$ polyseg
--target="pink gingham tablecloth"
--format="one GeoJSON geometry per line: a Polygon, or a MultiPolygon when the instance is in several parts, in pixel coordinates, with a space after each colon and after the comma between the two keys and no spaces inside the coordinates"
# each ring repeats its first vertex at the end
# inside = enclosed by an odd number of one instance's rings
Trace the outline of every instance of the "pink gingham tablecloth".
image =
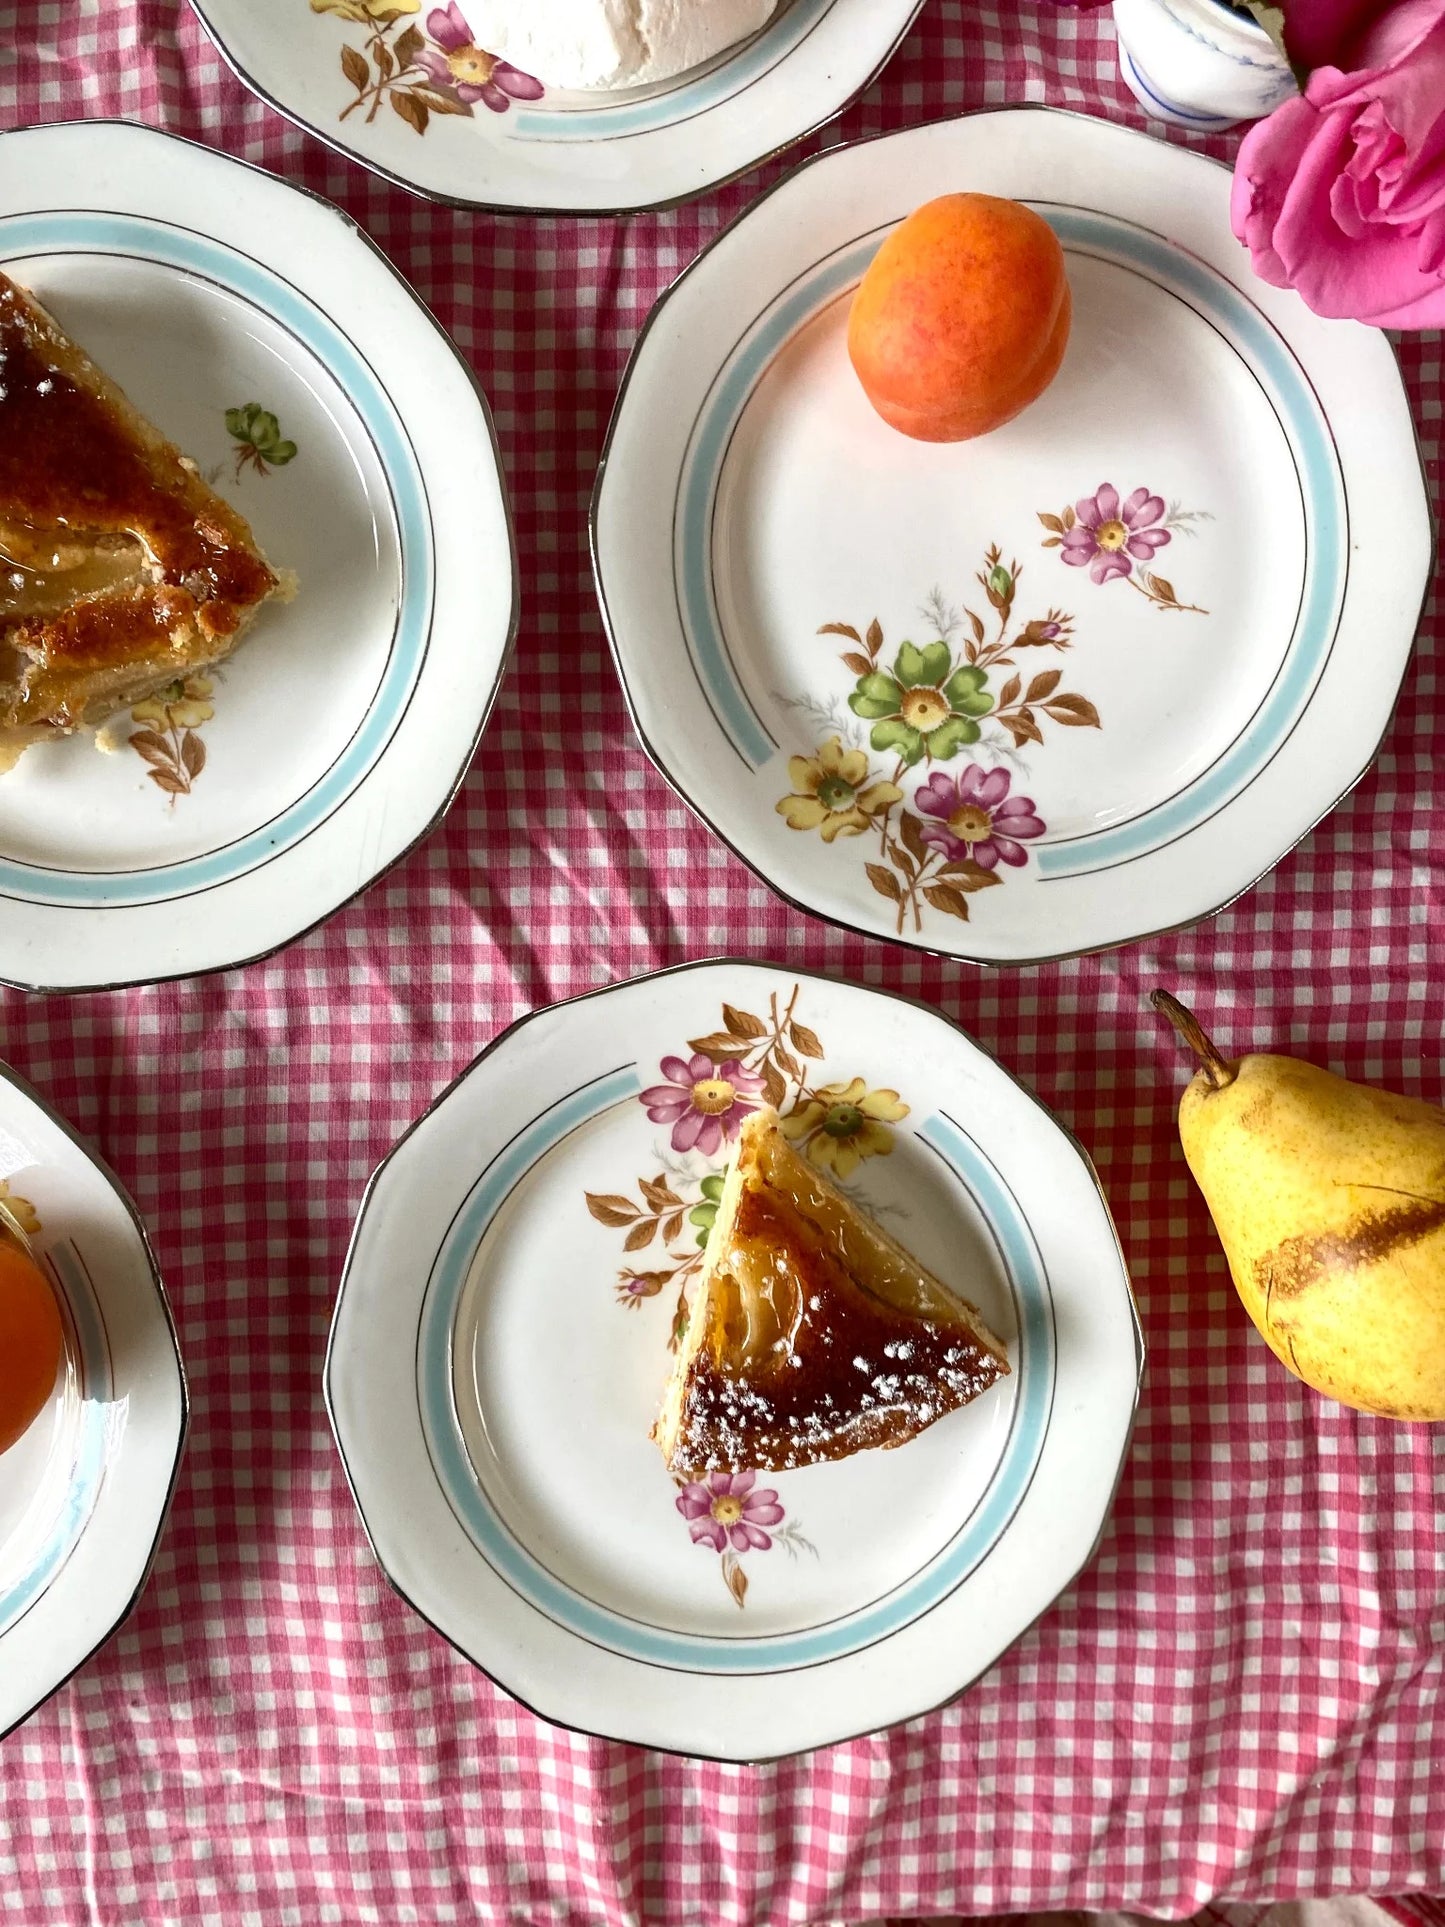
{"type": "MultiPolygon", "coordinates": [[[[517,517],[524,610],[518,650],[476,764],[445,824],[359,902],[267,964],[202,981],[71,999],[3,994],[4,1055],[93,1140],[130,1186],[154,1231],[191,1377],[195,1424],[170,1526],[144,1602],[117,1638],[0,1750],[0,1920],[34,1923],[232,1922],[274,1927],[332,1922],[839,1923],[1050,1907],[1125,1906],[1177,1917],[1207,1899],[1445,1890],[1445,1429],[1392,1427],[1317,1401],[1276,1367],[1240,1312],[1173,1135],[1182,1059],[1143,1004],[1159,981],[1187,995],[1233,1049],[1268,1043],[1439,1102],[1445,990],[1445,810],[1432,767],[1445,722],[1438,583],[1396,718],[1372,775],[1290,858],[1226,914],[1181,935],[1086,961],[986,976],[833,931],[782,906],[701,828],[646,764],[627,723],[596,609],[585,544],[589,485],[626,354],[656,294],[777,167],[670,214],[621,220],[507,219],[430,207],[366,175],[250,98],[175,0],[14,0],[0,6],[0,121],[128,115],[210,142],[333,198],[365,226],[453,332],[491,396],[517,517]],[[724,950],[805,963],[935,1000],[1055,1107],[1096,1156],[1131,1264],[1152,1359],[1139,1424],[1111,1525],[1091,1569],[966,1698],[910,1726],[759,1770],[690,1764],[542,1725],[450,1651],[391,1593],[367,1550],[322,1413],[319,1372],[347,1236],[367,1175],[398,1133],[498,1029],[531,1007],[616,978],[724,950]]],[[[884,76],[840,123],[849,137],[1000,102],[1044,101],[1140,123],[1118,79],[1109,13],[932,0],[884,76]]],[[[1433,492],[1440,490],[1444,385],[1438,335],[1402,347],[1433,492]]]]}

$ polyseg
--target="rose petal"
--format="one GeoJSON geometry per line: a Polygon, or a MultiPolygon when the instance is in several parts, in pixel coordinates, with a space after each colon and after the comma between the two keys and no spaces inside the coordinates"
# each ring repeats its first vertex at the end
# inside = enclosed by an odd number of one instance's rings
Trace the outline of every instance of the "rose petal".
{"type": "Polygon", "coordinates": [[[1232,207],[1233,222],[1263,278],[1293,287],[1316,313],[1398,327],[1423,327],[1445,323],[1445,273],[1435,220],[1445,217],[1445,24],[1436,0],[1399,0],[1363,40],[1357,57],[1369,64],[1350,74],[1325,65],[1312,74],[1304,97],[1286,104],[1250,131],[1240,149],[1232,207]]]}
{"type": "MultiPolygon", "coordinates": [[[[717,1116],[707,1116],[696,1112],[701,1122],[701,1127],[694,1139],[695,1146],[702,1155],[710,1157],[716,1154],[723,1141],[723,1127],[721,1119],[717,1116]]],[[[674,1131],[674,1145],[676,1142],[676,1131],[674,1131]]]]}
{"type": "MultiPolygon", "coordinates": [[[[1439,0],[1395,0],[1395,4],[1374,0],[1372,4],[1355,8],[1354,32],[1337,39],[1330,55],[1309,64],[1335,66],[1354,73],[1398,69],[1408,62],[1413,66],[1426,42],[1439,27],[1441,18],[1439,0]],[[1361,21],[1360,12],[1372,17],[1361,21]]],[[[1317,11],[1323,0],[1311,0],[1311,11],[1317,11]]],[[[1439,102],[1439,94],[1422,96],[1439,102]]],[[[1301,12],[1296,2],[1293,11],[1301,12]]]]}
{"type": "Polygon", "coordinates": [[[708,1124],[715,1124],[715,1120],[710,1119],[695,1109],[691,1108],[674,1124],[671,1135],[671,1145],[675,1151],[686,1152],[698,1144],[708,1124]]]}
{"type": "Polygon", "coordinates": [[[1381,9],[1382,0],[1304,0],[1304,4],[1292,4],[1286,11],[1286,38],[1292,56],[1305,68],[1342,63],[1348,47],[1381,9]]]}
{"type": "Polygon", "coordinates": [[[1116,519],[1119,511],[1119,498],[1117,489],[1110,483],[1105,482],[1097,491],[1094,500],[1097,508],[1099,522],[1116,519]]]}
{"type": "Polygon", "coordinates": [[[718,1076],[718,1067],[710,1057],[699,1051],[689,1059],[686,1070],[687,1080],[689,1084],[712,1080],[718,1076]]]}
{"type": "Polygon", "coordinates": [[[677,1055],[664,1056],[660,1063],[660,1071],[670,1082],[689,1089],[694,1080],[688,1076],[688,1062],[677,1055]]]}
{"type": "Polygon", "coordinates": [[[999,855],[1004,863],[1014,867],[1023,866],[1027,861],[1027,853],[1020,845],[1008,837],[996,835],[994,839],[999,855]]]}
{"type": "Polygon", "coordinates": [[[714,1551],[721,1554],[727,1549],[728,1538],[727,1533],[720,1523],[709,1517],[694,1520],[689,1528],[692,1541],[696,1544],[706,1544],[714,1551]]]}

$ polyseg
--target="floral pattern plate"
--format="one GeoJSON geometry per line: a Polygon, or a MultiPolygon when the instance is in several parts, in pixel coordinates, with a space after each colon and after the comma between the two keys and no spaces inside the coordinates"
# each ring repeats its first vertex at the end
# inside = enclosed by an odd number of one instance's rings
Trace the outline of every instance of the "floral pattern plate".
{"type": "Polygon", "coordinates": [[[65,1330],[65,1354],[49,1404],[16,1443],[0,1454],[0,1737],[22,1721],[83,1664],[127,1617],[145,1583],[168,1511],[187,1425],[186,1387],[168,1306],[141,1220],[115,1177],[24,1081],[0,1064],[0,1211],[24,1232],[56,1291],[65,1330]]]}
{"type": "Polygon", "coordinates": [[[619,212],[666,206],[698,195],[792,145],[842,110],[881,70],[920,9],[923,0],[779,0],[778,12],[762,31],[704,66],[652,87],[582,93],[551,90],[475,43],[462,0],[432,6],[428,0],[191,0],[196,12],[240,80],[294,122],[383,177],[420,194],[453,204],[544,212],[619,212]]]}
{"type": "Polygon", "coordinates": [[[236,965],[278,948],[349,900],[433,826],[466,771],[496,688],[514,627],[515,572],[508,511],[487,407],[452,343],[362,233],[328,204],[212,151],[131,124],[80,122],[0,134],[0,266],[28,287],[250,522],[272,563],[296,575],[295,600],[264,609],[234,657],[217,670],[176,683],[102,729],[32,749],[0,782],[0,979],[31,988],[108,987],[236,965]]]}
{"type": "Polygon", "coordinates": [[[1383,334],[1314,318],[1294,296],[1255,281],[1228,224],[1229,173],[1198,155],[1105,123],[1046,110],[1009,110],[964,118],[833,151],[801,166],[725,231],[661,300],[639,342],[616,409],[593,506],[594,561],[605,617],[635,724],[655,764],[720,836],[783,896],[844,926],[984,963],[1035,961],[1109,946],[1188,923],[1224,905],[1272,866],[1358,779],[1374,756],[1402,680],[1431,566],[1431,522],[1411,421],[1392,350],[1383,334]],[[845,352],[850,296],[884,235],[918,203],[962,184],[1036,205],[1062,238],[1074,299],[1074,330],[1060,374],[1043,397],[1005,428],[965,444],[919,444],[886,427],[866,401],[845,352]]]}
{"type": "Polygon", "coordinates": [[[1041,1106],[951,1024],[923,1005],[798,971],[726,961],[679,967],[533,1014],[498,1038],[395,1147],[367,1189],[339,1295],[326,1368],[327,1405],[364,1526],[391,1582],[456,1647],[544,1717],[601,1735],[721,1759],[756,1759],[821,1745],[918,1714],[961,1691],[1071,1583],[1099,1540],[1130,1433],[1143,1355],[1114,1226],[1087,1158],[1041,1106]],[[741,1119],[764,1101],[777,1106],[790,1138],[981,1310],[1009,1347],[1013,1375],[902,1448],[772,1475],[745,1470],[675,1487],[649,1434],[741,1119]]]}

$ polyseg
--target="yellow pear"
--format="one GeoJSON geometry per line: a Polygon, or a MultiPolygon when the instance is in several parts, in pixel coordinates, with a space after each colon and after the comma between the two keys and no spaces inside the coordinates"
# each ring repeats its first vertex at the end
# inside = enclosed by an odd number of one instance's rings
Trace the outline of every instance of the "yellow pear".
{"type": "Polygon", "coordinates": [[[1361,1086],[1294,1057],[1260,1054],[1226,1062],[1189,1011],[1165,991],[1151,999],[1195,1051],[1201,1065],[1180,1101],[1179,1126],[1184,1153],[1215,1222],[1239,1296],[1264,1339],[1285,1365],[1312,1388],[1357,1409],[1400,1420],[1445,1420],[1445,1111],[1425,1102],[1361,1086]]]}

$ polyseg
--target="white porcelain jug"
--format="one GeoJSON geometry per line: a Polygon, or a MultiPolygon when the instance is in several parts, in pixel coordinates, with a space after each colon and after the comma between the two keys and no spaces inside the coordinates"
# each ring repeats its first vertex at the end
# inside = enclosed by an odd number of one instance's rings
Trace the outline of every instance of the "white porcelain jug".
{"type": "Polygon", "coordinates": [[[1122,77],[1151,116],[1206,133],[1267,115],[1297,89],[1288,64],[1266,32],[1248,15],[1219,0],[1113,0],[1122,77]]]}

